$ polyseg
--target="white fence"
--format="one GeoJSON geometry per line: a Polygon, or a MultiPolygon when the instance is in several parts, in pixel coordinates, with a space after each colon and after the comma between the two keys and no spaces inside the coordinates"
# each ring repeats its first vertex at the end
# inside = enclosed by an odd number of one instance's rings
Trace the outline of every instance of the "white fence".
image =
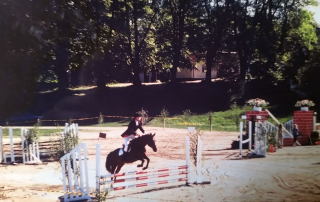
{"type": "Polygon", "coordinates": [[[91,200],[89,187],[89,183],[88,170],[87,160],[86,143],[81,143],[67,154],[61,158],[62,172],[63,179],[64,195],[64,202],[74,201],[79,200],[91,200]],[[67,171],[66,169],[67,166],[67,171]]]}
{"type": "Polygon", "coordinates": [[[10,151],[8,152],[4,152],[3,133],[1,125],[0,128],[0,137],[1,157],[0,162],[8,163],[7,159],[10,158],[11,163],[16,161],[16,157],[22,157],[22,160],[24,164],[36,163],[40,163],[40,157],[39,144],[38,142],[34,140],[31,144],[28,143],[28,139],[26,137],[28,132],[31,132],[24,128],[21,128],[21,146],[19,152],[21,151],[20,155],[16,155],[19,153],[15,152],[15,151],[13,139],[13,128],[9,128],[9,133],[10,143],[9,147],[10,151]]]}

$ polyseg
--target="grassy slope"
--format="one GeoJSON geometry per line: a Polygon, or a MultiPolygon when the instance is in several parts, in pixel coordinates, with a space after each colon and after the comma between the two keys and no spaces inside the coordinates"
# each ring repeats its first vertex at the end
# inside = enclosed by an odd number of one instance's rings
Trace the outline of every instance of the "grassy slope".
{"type": "MultiPolygon", "coordinates": [[[[43,125],[53,125],[56,123],[62,125],[71,118],[75,119],[92,117],[98,117],[100,112],[104,115],[115,116],[123,116],[130,117],[142,108],[147,109],[150,117],[156,117],[164,106],[170,113],[170,118],[174,117],[177,119],[170,119],[166,120],[166,127],[186,127],[186,125],[192,125],[205,130],[209,130],[208,111],[214,112],[213,125],[212,130],[236,130],[235,122],[228,117],[235,111],[228,111],[230,104],[230,95],[236,92],[239,85],[235,83],[219,81],[209,85],[205,85],[201,83],[187,83],[150,85],[118,87],[109,87],[103,90],[95,88],[78,89],[62,92],[56,91],[38,95],[32,113],[39,115],[43,115],[43,119],[48,121],[43,121],[43,125]],[[184,109],[190,109],[194,115],[188,124],[181,116],[184,109]]],[[[265,99],[271,103],[269,110],[278,118],[283,122],[289,119],[295,109],[293,104],[297,100],[286,85],[282,85],[274,86],[265,84],[263,81],[252,81],[246,85],[246,87],[243,99],[239,101],[239,105],[243,106],[246,100],[257,97],[265,99]]],[[[105,118],[105,126],[119,126],[128,125],[129,118],[105,118]]],[[[97,118],[76,120],[79,125],[94,125],[98,123],[97,118]]],[[[162,126],[161,120],[153,119],[148,124],[155,126],[162,126]]],[[[240,114],[247,110],[251,110],[250,106],[249,108],[241,109],[236,113],[240,114]]]]}

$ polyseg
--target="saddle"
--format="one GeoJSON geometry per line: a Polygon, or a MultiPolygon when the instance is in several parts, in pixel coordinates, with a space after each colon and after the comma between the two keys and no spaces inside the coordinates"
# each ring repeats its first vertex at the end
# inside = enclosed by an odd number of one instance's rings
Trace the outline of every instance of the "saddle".
{"type": "MultiPolygon", "coordinates": [[[[122,143],[122,148],[119,149],[119,151],[118,155],[121,156],[124,154],[124,149],[125,145],[123,144],[122,143]]],[[[128,145],[128,149],[127,153],[129,153],[131,150],[131,146],[130,142],[131,144],[131,140],[128,145]]]]}

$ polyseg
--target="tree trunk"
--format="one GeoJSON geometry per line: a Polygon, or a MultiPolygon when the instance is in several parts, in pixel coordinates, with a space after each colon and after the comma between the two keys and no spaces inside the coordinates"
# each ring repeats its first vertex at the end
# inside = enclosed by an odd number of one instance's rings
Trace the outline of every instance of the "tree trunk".
{"type": "Polygon", "coordinates": [[[68,88],[69,87],[68,74],[69,67],[68,66],[68,43],[67,41],[63,41],[57,48],[56,50],[56,54],[55,71],[58,77],[58,84],[59,90],[64,90],[68,88]]]}
{"type": "Polygon", "coordinates": [[[133,70],[134,74],[133,83],[135,85],[141,85],[141,81],[139,75],[141,71],[140,68],[140,50],[139,45],[142,45],[140,44],[139,43],[139,32],[137,22],[137,9],[136,0],[134,0],[133,5],[133,9],[134,27],[134,45],[135,43],[134,52],[135,50],[134,55],[133,70]]]}

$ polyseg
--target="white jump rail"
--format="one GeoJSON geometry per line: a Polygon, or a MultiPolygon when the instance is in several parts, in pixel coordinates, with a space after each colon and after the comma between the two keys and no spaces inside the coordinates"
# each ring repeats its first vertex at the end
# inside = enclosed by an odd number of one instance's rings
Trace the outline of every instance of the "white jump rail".
{"type": "Polygon", "coordinates": [[[87,161],[86,143],[81,143],[67,154],[61,158],[62,172],[63,179],[64,195],[64,202],[67,202],[81,200],[87,200],[92,201],[89,195],[90,191],[89,185],[89,181],[87,161]],[[78,171],[77,165],[80,167],[78,171]],[[66,163],[67,165],[67,173],[66,170],[66,163]],[[72,161],[72,167],[70,166],[72,161]],[[75,167],[77,169],[71,169],[75,167]],[[68,179],[68,184],[66,183],[68,179]]]}

